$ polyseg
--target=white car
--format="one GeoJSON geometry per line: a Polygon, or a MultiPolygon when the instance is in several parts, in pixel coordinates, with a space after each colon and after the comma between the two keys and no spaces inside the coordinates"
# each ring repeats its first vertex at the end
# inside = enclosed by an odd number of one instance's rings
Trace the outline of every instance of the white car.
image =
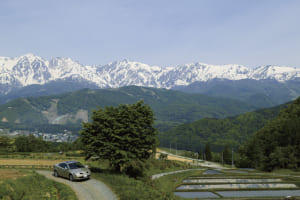
{"type": "Polygon", "coordinates": [[[80,162],[76,161],[68,161],[60,163],[54,165],[54,168],[53,175],[57,177],[61,176],[62,177],[68,178],[70,181],[79,180],[89,179],[91,175],[91,172],[89,168],[88,170],[88,167],[81,164],[80,162]]]}

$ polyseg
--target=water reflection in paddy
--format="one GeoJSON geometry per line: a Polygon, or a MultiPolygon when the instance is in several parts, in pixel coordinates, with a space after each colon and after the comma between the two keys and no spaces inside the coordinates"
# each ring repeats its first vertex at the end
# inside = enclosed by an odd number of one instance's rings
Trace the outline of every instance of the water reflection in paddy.
{"type": "Polygon", "coordinates": [[[215,194],[211,192],[174,192],[175,195],[178,196],[185,198],[218,198],[220,197],[215,194]]]}
{"type": "Polygon", "coordinates": [[[294,188],[298,187],[294,184],[282,183],[258,183],[256,184],[225,184],[207,185],[182,185],[176,188],[176,190],[199,190],[218,189],[238,189],[257,188],[263,188],[267,189],[272,188],[294,188]]]}
{"type": "Polygon", "coordinates": [[[224,197],[275,197],[296,196],[300,196],[300,190],[268,190],[264,191],[218,191],[216,192],[224,197]]]}
{"type": "Polygon", "coordinates": [[[183,180],[183,183],[265,183],[276,182],[280,182],[283,180],[279,179],[221,179],[212,178],[208,179],[191,179],[183,180]]]}
{"type": "Polygon", "coordinates": [[[269,190],[261,191],[263,190],[260,190],[256,191],[216,191],[216,194],[215,194],[211,192],[174,192],[175,195],[184,198],[219,198],[218,194],[226,198],[231,197],[283,197],[290,196],[299,197],[300,195],[300,190],[269,190]]]}

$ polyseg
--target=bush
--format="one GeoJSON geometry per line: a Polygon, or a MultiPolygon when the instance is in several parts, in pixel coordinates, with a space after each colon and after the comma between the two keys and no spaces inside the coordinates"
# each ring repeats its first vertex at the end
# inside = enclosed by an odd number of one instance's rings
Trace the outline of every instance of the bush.
{"type": "Polygon", "coordinates": [[[127,162],[124,166],[124,172],[131,177],[135,178],[140,177],[144,177],[146,175],[144,171],[145,167],[145,165],[142,161],[138,160],[134,160],[127,162]]]}
{"type": "Polygon", "coordinates": [[[168,154],[160,153],[159,158],[159,160],[167,160],[168,156],[168,154]]]}
{"type": "Polygon", "coordinates": [[[66,156],[69,157],[82,157],[85,155],[82,153],[78,153],[75,152],[71,153],[66,153],[66,156]]]}

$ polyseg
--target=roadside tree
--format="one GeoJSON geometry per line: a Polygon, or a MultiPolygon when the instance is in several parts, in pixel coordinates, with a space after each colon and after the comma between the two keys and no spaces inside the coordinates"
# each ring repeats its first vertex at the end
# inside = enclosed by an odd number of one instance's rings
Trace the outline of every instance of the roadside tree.
{"type": "Polygon", "coordinates": [[[126,104],[115,107],[105,107],[104,111],[101,107],[97,110],[93,111],[92,122],[83,123],[83,128],[80,133],[80,137],[85,155],[86,159],[87,159],[93,156],[101,159],[105,159],[109,160],[111,167],[118,171],[127,173],[132,176],[140,175],[143,162],[150,157],[155,150],[157,143],[157,130],[153,127],[154,121],[154,116],[152,111],[148,105],[143,105],[143,101],[140,101],[134,104],[126,104]]]}
{"type": "Polygon", "coordinates": [[[232,160],[232,152],[230,150],[228,145],[225,145],[225,147],[222,153],[223,153],[223,160],[225,164],[231,164],[232,160]]]}
{"type": "Polygon", "coordinates": [[[205,147],[204,154],[205,152],[205,160],[210,161],[212,161],[212,155],[210,145],[208,142],[205,147]]]}

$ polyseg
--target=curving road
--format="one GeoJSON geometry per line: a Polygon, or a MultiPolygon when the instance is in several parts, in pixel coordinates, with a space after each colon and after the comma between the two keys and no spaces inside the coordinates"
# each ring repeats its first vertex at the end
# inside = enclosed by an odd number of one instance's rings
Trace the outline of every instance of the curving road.
{"type": "Polygon", "coordinates": [[[51,171],[47,171],[37,170],[36,172],[45,176],[50,179],[63,183],[71,187],[74,192],[75,192],[78,199],[79,200],[118,200],[118,199],[114,193],[103,183],[97,180],[93,179],[88,180],[86,181],[72,182],[66,179],[59,177],[54,177],[52,172],[51,171]]]}

